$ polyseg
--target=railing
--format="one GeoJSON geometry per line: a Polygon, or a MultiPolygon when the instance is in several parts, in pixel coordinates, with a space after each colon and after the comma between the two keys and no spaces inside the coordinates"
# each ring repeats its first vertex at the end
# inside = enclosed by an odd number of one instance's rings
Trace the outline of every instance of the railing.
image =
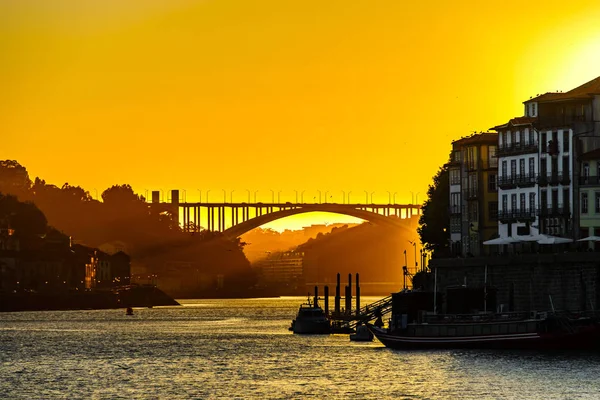
{"type": "Polygon", "coordinates": [[[570,216],[570,212],[569,205],[560,203],[554,206],[550,207],[543,207],[538,210],[538,215],[544,217],[570,216]]]}
{"type": "Polygon", "coordinates": [[[535,174],[525,174],[521,175],[518,175],[517,180],[517,186],[522,187],[529,187],[534,186],[536,182],[536,178],[535,174]]]}
{"type": "Polygon", "coordinates": [[[463,194],[464,198],[469,199],[477,199],[478,197],[478,189],[476,188],[469,188],[464,190],[463,189],[463,194]]]}
{"type": "Polygon", "coordinates": [[[507,144],[506,143],[502,144],[498,147],[498,155],[501,156],[523,154],[532,153],[536,153],[538,150],[538,141],[525,141],[523,142],[518,142],[507,144]]]}
{"type": "Polygon", "coordinates": [[[499,176],[497,179],[497,186],[502,189],[507,189],[516,188],[517,184],[517,180],[515,177],[511,176],[499,176]]]}
{"type": "Polygon", "coordinates": [[[554,186],[560,183],[567,182],[566,184],[570,183],[570,178],[567,173],[565,178],[564,174],[552,173],[550,174],[539,174],[537,180],[538,184],[541,186],[552,185],[554,186]]]}
{"type": "Polygon", "coordinates": [[[499,221],[504,223],[509,222],[514,222],[517,220],[515,210],[499,210],[498,215],[498,219],[499,221]]]}
{"type": "Polygon", "coordinates": [[[600,177],[598,176],[580,176],[579,179],[579,183],[581,186],[592,185],[596,185],[600,184],[600,177]]]}
{"type": "Polygon", "coordinates": [[[571,180],[569,172],[563,172],[560,176],[559,183],[563,185],[569,185],[571,182],[571,180]]]}
{"type": "Polygon", "coordinates": [[[527,209],[519,209],[515,211],[516,217],[517,220],[522,221],[528,221],[535,220],[536,216],[537,213],[535,208],[533,209],[525,208],[527,209]]]}
{"type": "Polygon", "coordinates": [[[461,206],[456,206],[456,205],[454,206],[450,206],[449,208],[449,212],[451,215],[455,215],[460,214],[462,213],[461,208],[461,206]]]}

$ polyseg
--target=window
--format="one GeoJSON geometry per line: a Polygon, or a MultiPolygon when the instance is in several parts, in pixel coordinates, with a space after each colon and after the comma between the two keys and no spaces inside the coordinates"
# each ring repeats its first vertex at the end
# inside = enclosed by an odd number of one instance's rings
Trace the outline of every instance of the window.
{"type": "Polygon", "coordinates": [[[529,176],[534,176],[535,174],[535,159],[534,157],[530,157],[529,160],[529,176]]]}
{"type": "Polygon", "coordinates": [[[546,133],[541,133],[540,141],[541,143],[541,151],[542,153],[546,153],[547,151],[547,146],[546,133]]]}
{"type": "MultiPolygon", "coordinates": [[[[583,176],[585,177],[589,177],[590,172],[590,168],[589,163],[585,162],[583,165],[583,176]]],[[[600,171],[600,162],[599,164],[599,173],[600,171]]]]}
{"type": "Polygon", "coordinates": [[[513,211],[517,209],[517,196],[516,194],[512,194],[511,197],[511,210],[513,210],[513,211]]]}
{"type": "Polygon", "coordinates": [[[508,210],[508,196],[505,194],[503,194],[502,197],[502,211],[505,212],[508,210]]]}
{"type": "Polygon", "coordinates": [[[548,209],[547,192],[546,190],[542,190],[540,193],[540,207],[542,210],[546,210],[548,209]]]}
{"type": "Polygon", "coordinates": [[[600,213],[600,192],[595,192],[595,212],[596,214],[600,213]]]}
{"type": "Polygon", "coordinates": [[[450,203],[451,211],[452,214],[456,214],[461,212],[460,195],[460,193],[451,193],[450,203]]]}
{"type": "Polygon", "coordinates": [[[563,130],[562,133],[562,146],[563,152],[568,152],[569,150],[569,131],[567,130],[563,130]]]}
{"type": "Polygon", "coordinates": [[[498,202],[489,202],[488,205],[488,211],[489,219],[494,220],[496,220],[498,217],[498,202]]]}
{"type": "Polygon", "coordinates": [[[502,174],[501,174],[503,178],[506,178],[507,176],[507,161],[505,160],[503,161],[502,162],[502,174]]]}
{"type": "Polygon", "coordinates": [[[564,156],[563,158],[562,173],[564,177],[568,177],[570,175],[569,170],[570,172],[569,162],[569,158],[568,156],[564,156]]]}
{"type": "Polygon", "coordinates": [[[497,146],[489,146],[488,151],[488,164],[490,168],[497,168],[498,164],[497,153],[497,146]]]}
{"type": "Polygon", "coordinates": [[[450,172],[450,184],[453,185],[460,184],[460,170],[458,169],[451,169],[450,172]]]}
{"type": "Polygon", "coordinates": [[[516,177],[517,173],[517,169],[516,160],[511,160],[511,176],[512,178],[516,177]]]}
{"type": "Polygon", "coordinates": [[[526,195],[525,193],[521,193],[520,196],[520,210],[522,210],[522,211],[526,209],[526,195]]]}
{"type": "Polygon", "coordinates": [[[530,212],[534,212],[536,208],[535,199],[535,193],[531,192],[530,194],[529,192],[529,208],[530,212]]]}
{"type": "Polygon", "coordinates": [[[520,160],[519,158],[519,175],[524,176],[525,176],[525,159],[521,158],[520,160]]]}
{"type": "Polygon", "coordinates": [[[488,191],[491,192],[496,192],[497,190],[496,179],[496,175],[494,174],[489,174],[488,177],[488,191]]]}
{"type": "Polygon", "coordinates": [[[587,214],[588,212],[588,196],[587,192],[582,192],[581,195],[581,213],[583,214],[587,214]]]}

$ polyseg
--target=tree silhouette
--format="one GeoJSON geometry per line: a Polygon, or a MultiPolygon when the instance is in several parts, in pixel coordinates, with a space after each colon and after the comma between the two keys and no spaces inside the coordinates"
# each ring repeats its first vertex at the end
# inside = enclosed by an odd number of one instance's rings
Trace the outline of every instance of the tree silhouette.
{"type": "Polygon", "coordinates": [[[449,240],[450,236],[449,227],[449,173],[446,165],[443,165],[433,178],[433,184],[428,186],[427,197],[422,207],[422,214],[419,220],[420,227],[417,230],[425,249],[433,252],[432,257],[438,257],[448,253],[449,247],[449,240]]]}

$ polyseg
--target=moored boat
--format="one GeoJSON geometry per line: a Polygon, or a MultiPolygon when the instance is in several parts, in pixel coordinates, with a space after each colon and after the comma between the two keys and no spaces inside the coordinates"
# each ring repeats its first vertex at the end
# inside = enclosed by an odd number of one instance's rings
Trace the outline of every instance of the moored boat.
{"type": "Polygon", "coordinates": [[[330,323],[323,310],[316,301],[311,304],[310,297],[306,303],[301,305],[296,316],[291,325],[290,330],[297,334],[330,334],[330,323]]]}
{"type": "Polygon", "coordinates": [[[369,325],[369,328],[380,341],[387,347],[398,349],[465,348],[537,349],[590,349],[600,347],[600,324],[597,318],[590,314],[578,314],[540,313],[531,312],[527,315],[516,313],[451,316],[447,315],[432,315],[419,322],[407,323],[406,318],[402,318],[399,324],[393,324],[385,329],[369,325]]]}

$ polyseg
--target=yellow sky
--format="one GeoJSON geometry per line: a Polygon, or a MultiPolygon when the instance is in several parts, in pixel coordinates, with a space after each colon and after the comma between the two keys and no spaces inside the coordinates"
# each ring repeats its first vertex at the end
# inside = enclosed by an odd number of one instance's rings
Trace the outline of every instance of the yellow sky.
{"type": "Polygon", "coordinates": [[[411,191],[423,200],[430,178],[447,158],[451,141],[471,132],[485,130],[522,113],[522,101],[541,92],[570,89],[600,75],[600,3],[594,1],[434,1],[430,2],[380,1],[253,1],[243,0],[87,1],[5,0],[0,2],[0,159],[16,159],[27,167],[32,177],[40,176],[52,183],[82,185],[93,193],[116,183],[131,183],[139,193],[154,189],[185,188],[188,200],[198,200],[199,188],[214,201],[223,199],[223,189],[237,201],[247,201],[249,188],[261,201],[271,201],[271,189],[285,201],[295,201],[295,190],[305,190],[305,201],[329,191],[330,201],[342,201],[342,191],[352,191],[352,202],[365,201],[365,191],[374,192],[373,200],[386,202],[395,191],[397,202],[411,202],[411,191]]]}

